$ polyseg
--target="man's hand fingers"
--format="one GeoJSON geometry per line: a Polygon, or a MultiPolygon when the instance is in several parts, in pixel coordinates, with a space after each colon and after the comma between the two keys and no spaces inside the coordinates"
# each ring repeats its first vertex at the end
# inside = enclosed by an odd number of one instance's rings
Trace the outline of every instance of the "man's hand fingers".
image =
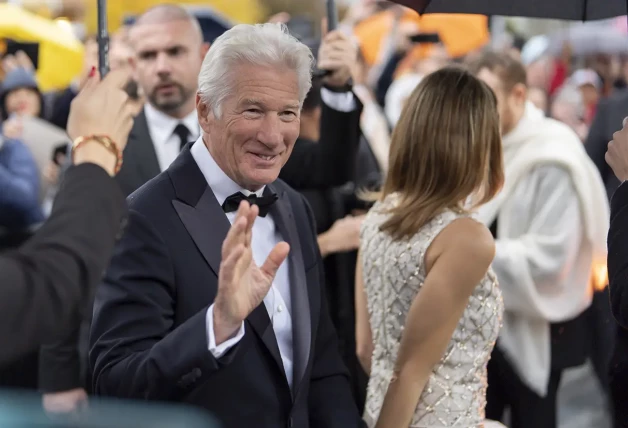
{"type": "Polygon", "coordinates": [[[274,278],[278,270],[281,265],[286,259],[290,250],[290,246],[285,242],[279,242],[273,249],[268,256],[266,260],[260,269],[264,274],[272,279],[274,278]]]}
{"type": "Polygon", "coordinates": [[[222,251],[222,258],[224,259],[228,258],[231,253],[236,246],[240,245],[244,245],[244,236],[247,224],[247,220],[246,217],[237,217],[228,232],[223,242],[222,251]]]}
{"type": "Polygon", "coordinates": [[[344,60],[339,60],[325,59],[321,61],[317,64],[318,68],[326,70],[331,70],[333,71],[338,70],[346,66],[344,60]]]}
{"type": "Polygon", "coordinates": [[[131,78],[131,71],[124,67],[123,68],[112,70],[108,73],[103,80],[104,85],[107,89],[112,88],[124,89],[130,80],[131,78]]]}
{"type": "Polygon", "coordinates": [[[249,210],[247,214],[247,226],[245,231],[244,242],[247,248],[251,246],[252,238],[252,230],[256,219],[259,213],[259,207],[256,205],[252,205],[249,210]]]}
{"type": "Polygon", "coordinates": [[[338,30],[337,30],[332,31],[327,33],[323,33],[323,44],[328,44],[337,41],[343,40],[347,40],[349,38],[343,32],[338,30]]]}
{"type": "Polygon", "coordinates": [[[244,250],[235,264],[234,271],[235,278],[240,278],[243,276],[247,269],[249,269],[252,263],[252,249],[244,247],[244,250]]]}
{"type": "Polygon", "coordinates": [[[326,17],[323,17],[321,21],[321,34],[324,39],[327,34],[328,34],[328,22],[326,17]]]}
{"type": "Polygon", "coordinates": [[[236,245],[230,252],[227,257],[223,259],[220,265],[220,278],[219,285],[228,285],[232,284],[237,274],[237,266],[245,251],[244,245],[236,245]]]}

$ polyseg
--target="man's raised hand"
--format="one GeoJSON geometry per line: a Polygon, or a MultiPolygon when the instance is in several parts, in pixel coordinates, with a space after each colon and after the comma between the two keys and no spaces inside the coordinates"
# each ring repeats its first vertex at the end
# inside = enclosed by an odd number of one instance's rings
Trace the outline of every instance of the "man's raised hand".
{"type": "Polygon", "coordinates": [[[214,305],[214,333],[217,345],[232,337],[238,330],[243,322],[263,301],[270,289],[278,269],[286,259],[289,252],[289,245],[285,242],[281,242],[274,247],[261,267],[257,266],[253,259],[251,243],[252,239],[252,228],[260,209],[255,205],[251,206],[244,200],[240,205],[233,223],[223,243],[222,250],[222,259],[219,271],[219,277],[218,290],[214,305]]]}

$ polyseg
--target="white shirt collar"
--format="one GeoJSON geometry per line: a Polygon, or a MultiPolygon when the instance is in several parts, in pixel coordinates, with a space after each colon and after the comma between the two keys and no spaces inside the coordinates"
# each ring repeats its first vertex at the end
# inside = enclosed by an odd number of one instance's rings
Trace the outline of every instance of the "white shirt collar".
{"type": "Polygon", "coordinates": [[[158,145],[162,145],[169,141],[176,141],[169,138],[173,135],[174,130],[179,123],[183,123],[187,127],[190,132],[190,137],[189,141],[199,138],[200,132],[196,109],[182,119],[176,119],[158,110],[149,103],[145,103],[144,108],[145,113],[150,134],[154,144],[158,145]]]}
{"type": "Polygon", "coordinates": [[[231,195],[241,191],[244,195],[248,196],[254,193],[261,198],[264,190],[264,187],[255,192],[251,192],[243,188],[232,180],[218,165],[213,158],[204,143],[201,135],[192,146],[190,150],[193,157],[220,205],[231,195]]]}

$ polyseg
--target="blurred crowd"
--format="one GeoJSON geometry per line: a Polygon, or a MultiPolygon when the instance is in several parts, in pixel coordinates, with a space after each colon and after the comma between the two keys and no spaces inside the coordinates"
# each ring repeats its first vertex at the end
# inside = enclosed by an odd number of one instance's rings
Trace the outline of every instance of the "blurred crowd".
{"type": "MultiPolygon", "coordinates": [[[[605,161],[606,145],[620,127],[628,107],[628,47],[614,43],[617,38],[628,39],[627,29],[611,24],[588,24],[526,39],[521,34],[490,35],[490,20],[483,16],[456,16],[420,17],[409,9],[386,2],[355,1],[342,16],[337,30],[347,39],[322,39],[320,25],[306,17],[281,13],[268,18],[270,22],[283,22],[318,58],[317,69],[346,69],[346,76],[334,85],[352,90],[360,109],[354,109],[326,88],[324,73],[317,73],[302,108],[299,139],[291,159],[279,177],[305,196],[314,211],[319,246],[324,260],[326,290],[333,322],[340,338],[341,355],[350,371],[354,395],[360,409],[364,407],[368,377],[356,337],[354,291],[356,262],[362,222],[370,206],[360,196],[364,190],[379,189],[388,170],[390,140],[411,92],[425,76],[450,64],[468,64],[483,59],[488,50],[505,55],[521,67],[525,83],[501,68],[505,62],[489,63],[475,71],[496,68],[501,82],[512,78],[527,86],[526,99],[546,115],[568,125],[576,134],[603,180],[609,200],[619,183],[605,161]]],[[[21,50],[2,59],[3,77],[0,86],[0,250],[14,249],[26,242],[50,214],[52,203],[69,162],[70,141],[66,133],[71,103],[98,66],[98,45],[95,35],[84,38],[84,69],[67,88],[42,92],[36,77],[36,59],[21,50]]],[[[203,36],[198,27],[174,19],[137,27],[130,21],[111,36],[109,54],[111,70],[128,69],[134,78],[125,89],[136,111],[134,123],[124,155],[124,164],[116,180],[127,197],[171,165],[185,145],[200,138],[196,97],[202,61],[213,40],[203,36]]],[[[0,368],[0,387],[34,388],[44,393],[44,404],[52,411],[67,411],[88,398],[93,386],[88,362],[89,332],[92,310],[88,307],[79,315],[83,323],[62,340],[42,347],[40,351],[0,368]]],[[[612,410],[607,398],[609,361],[617,331],[608,306],[605,266],[595,266],[590,284],[593,300],[580,317],[569,345],[583,350],[583,358],[567,363],[561,370],[591,367],[578,381],[592,384],[599,395],[597,404],[579,403],[573,413],[601,412],[607,419],[612,410]]],[[[501,101],[502,124],[507,123],[509,111],[501,101]]]]}

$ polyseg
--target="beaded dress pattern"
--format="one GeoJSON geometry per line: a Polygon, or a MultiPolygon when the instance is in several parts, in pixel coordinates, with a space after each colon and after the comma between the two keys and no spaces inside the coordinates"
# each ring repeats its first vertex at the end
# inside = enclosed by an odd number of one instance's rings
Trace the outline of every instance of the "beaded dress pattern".
{"type": "MultiPolygon", "coordinates": [[[[395,201],[395,195],[390,195],[376,204],[367,215],[361,230],[361,255],[363,266],[363,276],[374,346],[364,419],[370,427],[375,425],[391,380],[407,315],[415,296],[419,293],[425,279],[424,255],[434,238],[453,220],[469,215],[446,211],[439,214],[409,239],[397,241],[378,229],[388,217],[386,211],[395,201]]],[[[411,422],[410,428],[431,428],[456,427],[473,428],[484,427],[487,380],[487,365],[501,326],[503,310],[503,299],[494,273],[490,269],[473,293],[465,310],[439,363],[435,366],[423,391],[411,422]]]]}

